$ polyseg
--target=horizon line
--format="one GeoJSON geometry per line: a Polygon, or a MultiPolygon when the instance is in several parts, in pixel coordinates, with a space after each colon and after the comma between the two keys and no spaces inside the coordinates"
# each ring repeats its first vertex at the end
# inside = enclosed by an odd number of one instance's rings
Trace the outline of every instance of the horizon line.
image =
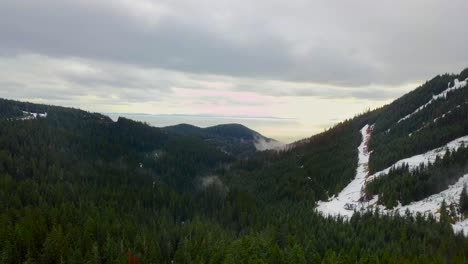
{"type": "Polygon", "coordinates": [[[138,113],[118,112],[103,112],[103,114],[114,114],[131,115],[162,116],[170,116],[191,117],[204,117],[221,118],[225,118],[246,119],[263,119],[282,120],[297,120],[297,118],[287,117],[265,116],[252,116],[230,115],[226,115],[204,114],[164,114],[142,113],[138,113]]]}

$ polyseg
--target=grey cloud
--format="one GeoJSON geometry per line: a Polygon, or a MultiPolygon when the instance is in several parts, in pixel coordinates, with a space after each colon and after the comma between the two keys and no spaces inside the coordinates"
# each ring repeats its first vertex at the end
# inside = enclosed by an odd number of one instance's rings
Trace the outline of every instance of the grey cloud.
{"type": "Polygon", "coordinates": [[[56,100],[61,101],[66,100],[70,100],[80,94],[78,93],[57,93],[52,90],[48,89],[47,87],[39,86],[32,87],[26,84],[19,83],[5,82],[0,81],[0,97],[5,98],[33,98],[41,100],[56,100]]]}
{"type": "Polygon", "coordinates": [[[105,9],[95,10],[84,5],[74,4],[68,1],[48,1],[39,3],[35,6],[34,2],[27,4],[28,8],[19,8],[23,4],[9,3],[0,4],[0,33],[4,39],[0,44],[2,51],[8,51],[17,53],[26,52],[39,53],[54,56],[73,56],[135,64],[141,66],[162,68],[197,73],[209,73],[235,75],[267,76],[271,74],[279,74],[282,68],[287,61],[281,51],[287,48],[280,43],[271,46],[265,50],[260,45],[240,47],[219,37],[205,28],[200,28],[190,24],[185,24],[170,18],[163,19],[158,26],[145,31],[144,26],[131,21],[126,17],[105,9]]]}
{"type": "Polygon", "coordinates": [[[119,105],[129,103],[153,103],[164,102],[177,105],[180,101],[173,88],[182,88],[191,91],[204,90],[195,98],[189,98],[192,102],[200,105],[259,106],[265,106],[272,102],[261,97],[254,100],[244,100],[245,94],[238,99],[235,92],[252,92],[256,96],[267,96],[275,98],[288,97],[312,97],[328,99],[353,98],[375,100],[387,100],[402,95],[407,89],[390,88],[369,86],[359,87],[345,87],[313,83],[305,83],[264,80],[249,78],[238,78],[227,76],[196,74],[185,74],[180,72],[138,67],[131,65],[116,64],[72,58],[60,59],[34,55],[25,55],[17,57],[0,57],[0,97],[15,98],[31,98],[56,101],[60,103],[66,101],[85,100],[88,96],[106,104],[119,105]],[[216,90],[220,92],[204,94],[207,90],[216,90]],[[224,96],[222,91],[226,91],[229,95],[224,96]]]}
{"type": "Polygon", "coordinates": [[[361,99],[366,99],[379,101],[392,99],[401,96],[407,90],[384,88],[360,87],[351,88],[333,87],[329,87],[325,88],[319,88],[299,89],[294,92],[291,96],[310,96],[328,99],[352,98],[361,99]]]}
{"type": "MultiPolygon", "coordinates": [[[[468,41],[465,13],[468,2],[458,0],[448,4],[444,1],[393,1],[386,3],[363,1],[330,1],[320,3],[307,1],[292,1],[286,6],[276,1],[236,2],[224,1],[152,1],[165,7],[161,12],[150,13],[151,9],[146,7],[151,1],[70,1],[66,0],[24,1],[7,0],[0,3],[0,54],[37,53],[55,57],[77,57],[136,65],[140,67],[159,68],[196,74],[216,74],[236,77],[324,83],[347,86],[360,86],[375,83],[391,85],[426,79],[435,74],[447,71],[459,71],[468,62],[468,55],[465,51],[468,41]],[[130,5],[142,5],[141,9],[129,10],[130,5]]],[[[96,80],[85,80],[93,84],[96,80]]]]}

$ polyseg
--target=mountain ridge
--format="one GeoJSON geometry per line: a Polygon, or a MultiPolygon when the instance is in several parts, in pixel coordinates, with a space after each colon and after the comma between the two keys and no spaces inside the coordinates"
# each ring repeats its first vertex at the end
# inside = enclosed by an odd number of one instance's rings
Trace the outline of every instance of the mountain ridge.
{"type": "MultiPolygon", "coordinates": [[[[257,151],[262,151],[272,149],[281,148],[284,144],[276,140],[264,136],[258,132],[251,129],[241,124],[233,123],[228,123],[203,128],[189,124],[178,124],[178,125],[162,127],[163,130],[187,136],[198,136],[206,140],[224,141],[224,145],[229,149],[234,149],[234,144],[253,145],[257,151]]],[[[251,152],[253,150],[247,147],[247,152],[251,152]]]]}

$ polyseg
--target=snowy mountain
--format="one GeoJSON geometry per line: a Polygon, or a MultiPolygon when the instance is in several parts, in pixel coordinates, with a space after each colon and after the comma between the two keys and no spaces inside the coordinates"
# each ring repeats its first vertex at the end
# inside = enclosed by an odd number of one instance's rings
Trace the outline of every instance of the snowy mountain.
{"type": "MultiPolygon", "coordinates": [[[[460,197],[463,187],[468,184],[468,174],[462,175],[455,184],[448,186],[445,190],[418,201],[416,201],[404,206],[400,204],[397,207],[390,209],[378,204],[378,195],[366,199],[364,190],[367,184],[379,177],[387,175],[391,170],[405,165],[409,167],[410,170],[433,163],[436,159],[443,157],[448,153],[468,144],[468,135],[452,141],[436,149],[408,158],[400,160],[388,168],[370,175],[368,169],[369,154],[368,143],[370,139],[372,131],[372,126],[366,125],[361,129],[362,142],[358,149],[359,156],[358,167],[355,178],[336,196],[332,197],[327,201],[320,201],[317,206],[317,210],[325,215],[339,216],[345,216],[350,217],[357,211],[363,211],[378,208],[381,212],[388,213],[396,213],[403,214],[407,212],[415,214],[419,213],[425,215],[430,214],[440,219],[440,209],[443,202],[449,205],[459,206],[460,197]]],[[[461,213],[457,213],[453,227],[455,232],[462,232],[468,236],[468,220],[463,217],[461,213]]]]}
{"type": "Polygon", "coordinates": [[[460,204],[462,190],[468,183],[468,159],[466,147],[468,143],[468,95],[467,80],[468,70],[464,71],[458,75],[445,75],[437,77],[387,106],[367,114],[369,123],[361,129],[361,143],[358,148],[358,161],[354,178],[338,193],[317,203],[317,210],[325,215],[352,217],[355,212],[378,208],[380,212],[391,214],[421,214],[427,216],[432,215],[437,219],[441,219],[445,206],[450,212],[450,221],[455,232],[463,232],[468,236],[468,221],[465,217],[467,213],[460,204]],[[443,89],[443,81],[447,82],[443,89]]]}

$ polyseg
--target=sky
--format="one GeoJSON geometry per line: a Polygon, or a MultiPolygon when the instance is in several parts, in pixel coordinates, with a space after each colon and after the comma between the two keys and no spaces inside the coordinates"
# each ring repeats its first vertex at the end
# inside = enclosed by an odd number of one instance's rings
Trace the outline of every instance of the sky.
{"type": "Polygon", "coordinates": [[[289,142],[315,134],[344,119],[388,103],[438,74],[459,72],[468,66],[468,29],[466,15],[468,4],[467,0],[438,1],[432,0],[330,1],[294,0],[285,1],[267,0],[245,1],[207,0],[0,0],[0,97],[74,107],[96,112],[116,113],[137,118],[149,118],[135,113],[153,114],[149,121],[156,126],[183,122],[203,126],[219,123],[234,122],[245,124],[267,136],[289,142]]]}

